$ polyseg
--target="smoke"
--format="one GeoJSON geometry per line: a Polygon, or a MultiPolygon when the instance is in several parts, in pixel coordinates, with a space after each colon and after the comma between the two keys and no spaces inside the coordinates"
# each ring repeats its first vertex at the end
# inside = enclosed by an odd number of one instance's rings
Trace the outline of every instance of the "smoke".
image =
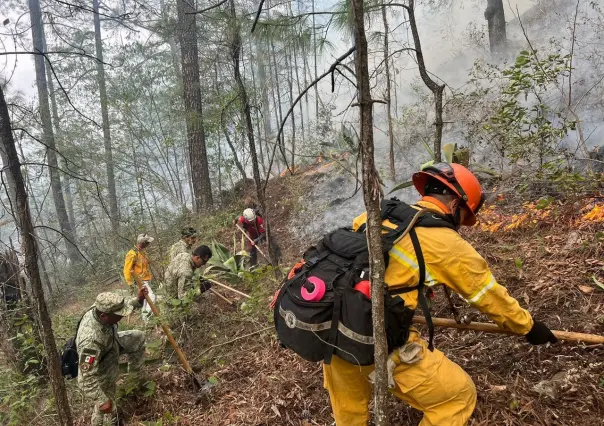
{"type": "MultiPolygon", "coordinates": [[[[488,37],[484,11],[487,2],[480,1],[464,2],[452,0],[448,7],[436,11],[432,8],[419,6],[417,12],[419,31],[427,67],[436,78],[447,84],[446,97],[462,92],[470,77],[470,72],[477,60],[503,67],[514,61],[519,51],[529,48],[520,24],[521,20],[533,48],[544,57],[551,53],[569,54],[573,46],[572,97],[571,102],[580,118],[587,146],[591,148],[597,146],[604,136],[604,109],[602,103],[602,80],[604,60],[602,34],[604,19],[600,9],[602,2],[579,1],[579,8],[575,0],[543,1],[504,1],[507,25],[508,52],[506,57],[492,58],[488,50],[488,37]]],[[[384,106],[377,104],[374,109],[375,131],[375,160],[384,183],[386,195],[397,184],[408,180],[420,164],[431,159],[424,143],[432,144],[433,120],[431,95],[420,80],[414,59],[406,53],[393,57],[393,77],[395,89],[392,102],[395,107],[396,181],[388,180],[388,154],[387,119],[384,106]],[[411,108],[425,114],[420,120],[410,121],[405,114],[411,108]]],[[[312,185],[300,201],[303,207],[294,223],[301,224],[293,231],[304,241],[310,243],[325,233],[337,227],[351,225],[353,218],[365,210],[361,189],[353,197],[356,182],[351,173],[335,169],[313,178],[312,185]]],[[[336,85],[335,92],[331,93],[330,82],[320,83],[322,99],[334,108],[333,120],[358,128],[358,108],[347,108],[354,96],[354,87],[344,81],[336,85]]],[[[409,45],[410,35],[405,25],[399,25],[405,18],[401,11],[389,15],[389,28],[397,28],[391,38],[391,51],[409,45]]],[[[448,123],[444,128],[443,143],[456,142],[463,145],[465,136],[464,123],[448,123]]],[[[556,108],[568,103],[568,82],[561,87],[548,90],[547,104],[556,108]]],[[[380,65],[383,55],[380,43],[370,41],[370,71],[380,65]]],[[[333,37],[333,58],[346,50],[352,42],[346,37],[333,37]]],[[[384,74],[373,79],[372,97],[380,99],[384,91],[384,74]]],[[[414,202],[419,197],[412,187],[392,194],[407,202],[414,202]]],[[[367,32],[369,39],[376,32],[383,31],[380,19],[371,19],[367,32]]],[[[571,132],[564,142],[570,147],[577,147],[578,134],[571,132]]],[[[326,69],[331,63],[328,57],[318,69],[326,69]]],[[[482,151],[482,157],[492,155],[487,151],[482,151]]],[[[353,69],[352,57],[348,65],[353,69]]],[[[347,166],[355,167],[350,160],[347,166]]],[[[482,111],[471,111],[476,115],[482,111]]]]}

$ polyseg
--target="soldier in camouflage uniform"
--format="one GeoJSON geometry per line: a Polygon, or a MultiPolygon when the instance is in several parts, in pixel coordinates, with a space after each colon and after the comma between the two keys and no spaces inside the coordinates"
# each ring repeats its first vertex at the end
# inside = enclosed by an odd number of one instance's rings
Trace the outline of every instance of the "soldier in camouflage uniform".
{"type": "MultiPolygon", "coordinates": [[[[175,299],[180,299],[184,298],[188,290],[193,288],[192,281],[193,276],[196,269],[204,266],[212,255],[211,250],[206,246],[200,246],[194,250],[193,254],[183,253],[177,254],[170,263],[166,271],[165,280],[165,291],[168,298],[175,299]]],[[[209,288],[206,284],[201,290],[203,292],[209,288]]]]}
{"type": "Polygon", "coordinates": [[[184,228],[181,232],[181,240],[172,245],[169,252],[169,260],[172,261],[176,255],[181,253],[185,253],[189,254],[192,246],[196,243],[197,239],[197,232],[193,227],[184,228]]]}
{"type": "Polygon", "coordinates": [[[112,293],[102,293],[97,296],[94,306],[84,314],[77,332],[76,342],[79,355],[79,365],[78,384],[86,396],[94,403],[94,407],[91,422],[92,426],[103,426],[105,415],[110,419],[111,425],[115,423],[117,415],[115,401],[116,381],[119,375],[118,359],[120,354],[128,354],[129,372],[138,371],[142,365],[145,345],[145,334],[139,330],[117,331],[117,324],[123,317],[128,315],[136,308],[141,308],[147,288],[142,288],[138,293],[138,297],[128,301],[122,296],[112,293]]]}

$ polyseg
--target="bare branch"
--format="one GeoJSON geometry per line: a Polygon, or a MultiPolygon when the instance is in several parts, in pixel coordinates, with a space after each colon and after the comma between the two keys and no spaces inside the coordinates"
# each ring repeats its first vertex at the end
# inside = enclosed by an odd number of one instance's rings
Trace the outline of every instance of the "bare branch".
{"type": "MultiPolygon", "coordinates": [[[[46,229],[47,229],[59,234],[61,237],[66,239],[70,244],[74,246],[79,253],[82,258],[90,265],[94,272],[95,269],[93,264],[86,257],[80,250],[76,244],[61,231],[49,226],[43,225],[37,225],[32,227],[35,229],[39,228],[46,229]]],[[[34,238],[38,238],[35,236],[34,234],[34,238]]]]}
{"type": "MultiPolygon", "coordinates": [[[[339,57],[335,61],[326,72],[319,76],[306,87],[298,96],[292,104],[280,124],[276,138],[277,142],[279,141],[284,127],[287,120],[297,104],[309,90],[317,84],[321,80],[331,73],[335,72],[336,68],[339,64],[356,50],[356,46],[352,46],[346,53],[339,57]]],[[[277,144],[275,144],[271,156],[268,168],[269,172],[267,175],[264,186],[265,191],[270,177],[270,172],[274,160],[277,144]]]]}
{"type": "Polygon", "coordinates": [[[70,3],[60,0],[54,0],[55,2],[66,6],[69,8],[73,7],[73,8],[95,14],[114,20],[128,19],[130,17],[130,13],[126,13],[121,15],[116,16],[106,15],[108,14],[103,14],[92,9],[76,4],[70,3]]]}
{"type": "Polygon", "coordinates": [[[222,5],[228,1],[229,0],[223,0],[218,3],[214,5],[212,5],[201,10],[193,12],[186,12],[186,14],[202,14],[218,7],[222,5]]]}
{"type": "Polygon", "coordinates": [[[12,51],[10,52],[0,52],[0,56],[15,55],[39,55],[46,56],[50,54],[58,54],[69,55],[82,56],[96,61],[108,66],[113,67],[112,64],[101,61],[94,56],[89,54],[80,52],[60,51],[35,52],[31,51],[12,51]]]}
{"type": "Polygon", "coordinates": [[[265,0],[260,0],[260,1],[253,24],[251,29],[251,33],[253,33],[258,22],[265,0]]]}

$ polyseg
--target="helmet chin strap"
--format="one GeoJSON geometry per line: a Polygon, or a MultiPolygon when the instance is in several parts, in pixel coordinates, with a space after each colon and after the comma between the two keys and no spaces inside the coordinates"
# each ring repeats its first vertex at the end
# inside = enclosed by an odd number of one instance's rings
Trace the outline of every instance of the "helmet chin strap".
{"type": "Polygon", "coordinates": [[[455,206],[455,208],[450,208],[451,212],[453,212],[446,215],[452,220],[454,225],[459,229],[461,226],[461,203],[462,202],[458,201],[455,206]]]}

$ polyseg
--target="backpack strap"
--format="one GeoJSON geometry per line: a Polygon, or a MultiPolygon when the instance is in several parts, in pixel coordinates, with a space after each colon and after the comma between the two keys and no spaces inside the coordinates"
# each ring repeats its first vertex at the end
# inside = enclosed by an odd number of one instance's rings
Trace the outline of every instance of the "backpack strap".
{"type": "Polygon", "coordinates": [[[93,306],[84,313],[78,322],[76,327],[76,331],[74,337],[74,343],[76,346],[77,348],[77,342],[76,344],[79,328],[84,316],[95,307],[93,306]]]}
{"type": "Polygon", "coordinates": [[[422,250],[415,229],[411,229],[409,233],[416,255],[419,268],[419,278],[418,285],[413,288],[418,290],[418,302],[422,309],[429,331],[429,342],[428,349],[433,352],[434,349],[433,341],[434,335],[434,325],[430,314],[430,310],[423,290],[425,283],[425,276],[426,272],[425,267],[425,263],[422,250]]]}
{"type": "Polygon", "coordinates": [[[329,365],[336,348],[336,343],[340,319],[341,305],[342,294],[336,291],[335,293],[331,326],[329,333],[327,344],[327,349],[324,355],[324,363],[329,365]]]}

